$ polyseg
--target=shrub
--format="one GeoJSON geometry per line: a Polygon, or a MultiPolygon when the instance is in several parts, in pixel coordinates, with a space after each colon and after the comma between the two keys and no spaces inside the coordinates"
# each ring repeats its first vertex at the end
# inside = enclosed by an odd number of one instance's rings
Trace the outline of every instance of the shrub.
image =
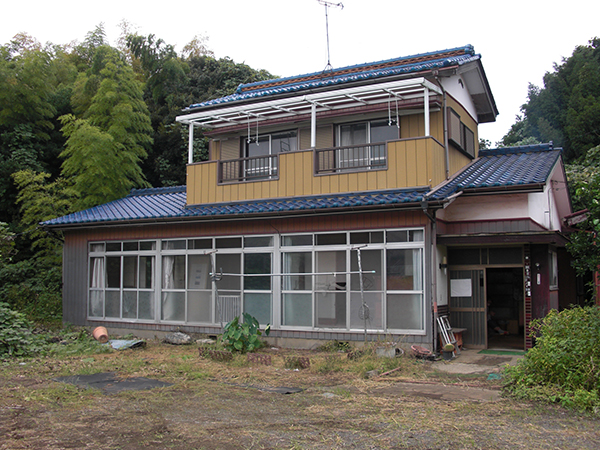
{"type": "Polygon", "coordinates": [[[0,356],[27,356],[39,352],[42,348],[38,343],[38,339],[34,336],[30,330],[29,325],[24,315],[11,309],[7,303],[0,302],[0,356]]]}
{"type": "Polygon", "coordinates": [[[537,338],[535,347],[529,351],[516,367],[507,367],[507,381],[506,390],[516,396],[529,399],[540,398],[560,403],[564,406],[584,410],[600,411],[600,402],[598,393],[600,392],[600,308],[596,306],[589,307],[577,307],[559,312],[553,310],[545,318],[533,321],[531,330],[532,336],[537,338]]]}
{"type": "MultiPolygon", "coordinates": [[[[249,351],[253,351],[263,346],[259,338],[263,333],[259,330],[259,324],[258,320],[249,314],[244,312],[243,315],[243,323],[239,323],[239,317],[237,317],[225,325],[222,338],[223,344],[228,351],[237,352],[245,353],[249,351]]],[[[270,330],[270,325],[267,325],[265,333],[268,337],[270,330]]]]}

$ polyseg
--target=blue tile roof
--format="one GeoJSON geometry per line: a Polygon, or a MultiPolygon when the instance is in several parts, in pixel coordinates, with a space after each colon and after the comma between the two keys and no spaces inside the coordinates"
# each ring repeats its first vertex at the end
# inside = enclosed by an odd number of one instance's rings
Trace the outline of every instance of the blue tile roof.
{"type": "Polygon", "coordinates": [[[431,199],[442,200],[459,191],[473,189],[505,188],[510,187],[532,185],[546,182],[561,153],[561,149],[554,149],[551,143],[526,146],[501,148],[480,151],[478,158],[452,179],[428,196],[431,199]]]}
{"type": "Polygon", "coordinates": [[[288,94],[305,90],[338,85],[353,82],[444,68],[450,66],[461,65],[481,59],[480,55],[475,53],[471,45],[451,49],[414,55],[371,63],[349,66],[343,68],[297,76],[244,84],[240,85],[234,94],[228,96],[191,105],[184,111],[190,111],[200,108],[220,105],[240,101],[250,100],[278,94],[288,94]]]}
{"type": "Polygon", "coordinates": [[[550,143],[530,146],[502,148],[480,151],[479,157],[456,176],[434,191],[424,187],[417,188],[308,196],[186,206],[186,186],[132,190],[128,196],[105,204],[44,222],[41,225],[55,227],[101,223],[140,221],[166,221],[170,219],[224,217],[241,217],[280,213],[341,210],[351,208],[360,208],[418,203],[425,199],[436,201],[443,201],[456,192],[472,189],[487,189],[534,185],[546,182],[559,158],[562,150],[553,148],[550,143]]]}
{"type": "Polygon", "coordinates": [[[420,202],[424,195],[428,192],[428,188],[421,188],[341,194],[336,194],[251,201],[198,205],[186,207],[186,193],[185,186],[133,190],[127,197],[41,223],[45,226],[64,226],[82,224],[176,219],[181,218],[205,218],[219,216],[244,216],[257,214],[325,210],[413,203],[420,202]]]}

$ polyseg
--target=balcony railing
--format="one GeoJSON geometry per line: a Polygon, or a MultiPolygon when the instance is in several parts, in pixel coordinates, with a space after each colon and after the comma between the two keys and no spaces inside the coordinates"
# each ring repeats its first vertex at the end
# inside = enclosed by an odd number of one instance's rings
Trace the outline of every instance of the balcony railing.
{"type": "Polygon", "coordinates": [[[265,156],[241,158],[233,160],[229,160],[219,161],[218,173],[219,183],[225,183],[249,181],[272,179],[277,177],[278,173],[278,155],[267,155],[265,156]]]}
{"type": "Polygon", "coordinates": [[[376,143],[372,144],[364,144],[315,150],[315,173],[320,174],[350,172],[363,170],[384,169],[387,165],[387,147],[386,143],[376,143]]]}

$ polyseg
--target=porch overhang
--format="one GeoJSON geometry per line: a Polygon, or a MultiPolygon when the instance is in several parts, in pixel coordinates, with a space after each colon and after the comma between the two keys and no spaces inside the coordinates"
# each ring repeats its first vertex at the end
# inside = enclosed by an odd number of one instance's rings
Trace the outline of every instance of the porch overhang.
{"type": "Polygon", "coordinates": [[[550,244],[559,247],[564,247],[569,240],[559,232],[550,231],[546,232],[502,233],[476,234],[450,235],[437,235],[436,240],[437,244],[449,246],[460,245],[482,245],[505,244],[550,244]]]}

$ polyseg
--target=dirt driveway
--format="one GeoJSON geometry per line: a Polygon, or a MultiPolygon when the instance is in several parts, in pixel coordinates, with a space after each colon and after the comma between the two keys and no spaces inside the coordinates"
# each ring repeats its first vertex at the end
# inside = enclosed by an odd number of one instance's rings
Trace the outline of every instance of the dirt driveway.
{"type": "Polygon", "coordinates": [[[539,449],[600,449],[600,424],[596,419],[551,406],[514,402],[499,395],[499,381],[489,381],[485,374],[448,374],[408,358],[398,370],[386,376],[366,379],[353,370],[344,356],[303,353],[312,363],[309,369],[291,370],[283,368],[284,350],[272,350],[272,365],[252,365],[242,356],[226,363],[200,358],[195,346],[176,347],[150,342],[145,349],[124,351],[101,355],[3,362],[0,373],[0,449],[344,449],[493,449],[516,448],[539,449]],[[53,381],[58,377],[113,372],[123,379],[142,377],[167,383],[171,386],[136,391],[130,389],[108,395],[99,389],[84,389],[68,383],[53,381]],[[282,388],[295,388],[287,393],[282,388]]]}

